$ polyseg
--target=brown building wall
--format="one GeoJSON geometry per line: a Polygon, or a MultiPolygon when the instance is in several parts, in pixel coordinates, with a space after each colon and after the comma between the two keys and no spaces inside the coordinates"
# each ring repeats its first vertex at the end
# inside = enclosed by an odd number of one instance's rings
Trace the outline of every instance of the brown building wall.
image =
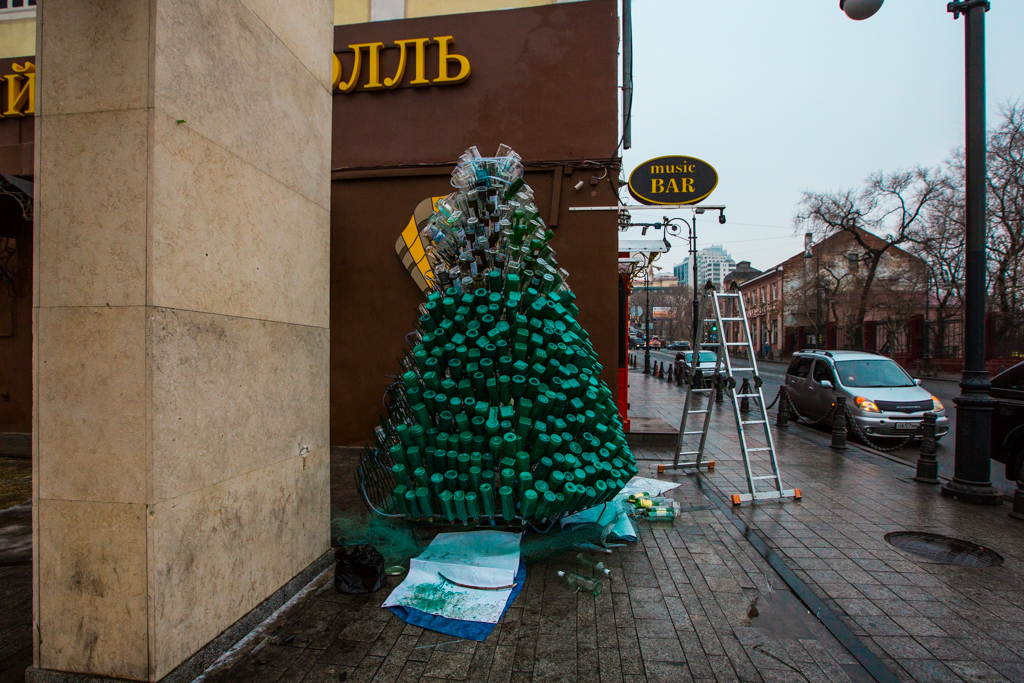
{"type": "MultiPolygon", "coordinates": [[[[605,369],[602,378],[617,392],[617,233],[615,212],[569,212],[569,206],[616,204],[614,156],[617,145],[617,17],[615,0],[592,0],[582,3],[335,27],[335,37],[345,79],[349,78],[353,55],[341,53],[350,44],[453,35],[452,51],[469,58],[473,75],[463,84],[335,94],[334,103],[332,211],[331,439],[334,446],[366,443],[378,421],[382,397],[418,315],[416,306],[425,300],[395,254],[394,245],[421,199],[450,193],[449,174],[460,153],[475,144],[484,155],[492,154],[500,143],[508,144],[527,161],[527,177],[545,221],[558,214],[553,245],[578,299],[581,323],[588,331],[605,369]],[[580,179],[586,183],[580,191],[573,188],[580,179]],[[559,197],[552,213],[553,189],[559,197]]],[[[381,77],[394,74],[398,50],[384,50],[381,77]]],[[[427,50],[427,78],[437,75],[436,45],[427,50]]]]}
{"type": "MultiPolygon", "coordinates": [[[[18,271],[13,283],[0,274],[0,296],[5,298],[0,304],[0,333],[0,433],[9,432],[29,433],[32,428],[32,378],[31,371],[32,349],[32,223],[24,219],[20,205],[12,197],[0,196],[0,249],[10,249],[12,244],[4,239],[13,239],[17,252],[11,264],[16,262],[18,271]]],[[[0,173],[32,177],[34,127],[34,117],[0,117],[0,173]]],[[[0,59],[0,77],[13,72],[11,65],[16,62],[20,65],[35,58],[0,59]]],[[[0,89],[0,112],[7,107],[7,87],[5,81],[0,89]]],[[[6,442],[0,441],[0,451],[6,442]]],[[[0,255],[0,260],[6,260],[6,256],[0,255]]]]}
{"type": "MultiPolygon", "coordinates": [[[[7,263],[17,263],[17,272],[12,283],[0,275],[0,297],[5,297],[7,301],[0,301],[0,315],[6,319],[0,320],[0,432],[32,432],[32,377],[31,373],[32,351],[32,223],[24,219],[19,204],[11,197],[0,197],[0,250],[11,247],[11,238],[16,246],[15,260],[7,263]]],[[[5,256],[0,254],[0,260],[5,260],[5,256]]]]}

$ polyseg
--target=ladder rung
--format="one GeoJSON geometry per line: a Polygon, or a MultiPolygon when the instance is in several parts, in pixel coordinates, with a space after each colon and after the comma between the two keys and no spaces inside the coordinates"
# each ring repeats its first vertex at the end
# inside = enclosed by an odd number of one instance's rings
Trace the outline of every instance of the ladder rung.
{"type": "Polygon", "coordinates": [[[709,411],[705,410],[699,411],[692,411],[692,410],[688,412],[688,415],[701,414],[705,414],[709,411]]]}
{"type": "Polygon", "coordinates": [[[746,346],[749,344],[746,342],[725,342],[726,347],[727,346],[746,346]]]}
{"type": "Polygon", "coordinates": [[[777,478],[776,477],[776,475],[768,475],[766,476],[756,476],[751,478],[756,481],[762,480],[773,479],[777,478]]]}
{"type": "Polygon", "coordinates": [[[758,447],[754,448],[748,448],[746,449],[748,453],[753,452],[762,452],[772,450],[768,447],[758,447]]]}
{"type": "Polygon", "coordinates": [[[752,367],[742,367],[738,368],[734,367],[732,369],[731,367],[731,372],[749,371],[753,371],[755,369],[752,367]]]}
{"type": "Polygon", "coordinates": [[[703,430],[698,430],[694,431],[684,431],[683,434],[686,435],[704,434],[703,430]]]}
{"type": "Polygon", "coordinates": [[[764,424],[767,422],[764,420],[758,420],[742,421],[741,419],[740,423],[744,425],[751,424],[764,424]]]}
{"type": "Polygon", "coordinates": [[[685,451],[677,454],[677,456],[696,455],[700,452],[696,451],[685,451]]]}
{"type": "Polygon", "coordinates": [[[717,293],[715,294],[716,298],[738,298],[740,294],[728,293],[717,293]]]}
{"type": "Polygon", "coordinates": [[[724,322],[740,321],[744,321],[744,318],[740,317],[736,317],[732,318],[722,318],[721,320],[724,322]]]}
{"type": "Polygon", "coordinates": [[[738,398],[754,398],[758,397],[758,394],[736,394],[734,395],[738,398]]]}
{"type": "Polygon", "coordinates": [[[690,392],[693,393],[710,393],[714,390],[712,389],[697,389],[695,390],[691,389],[690,392]]]}

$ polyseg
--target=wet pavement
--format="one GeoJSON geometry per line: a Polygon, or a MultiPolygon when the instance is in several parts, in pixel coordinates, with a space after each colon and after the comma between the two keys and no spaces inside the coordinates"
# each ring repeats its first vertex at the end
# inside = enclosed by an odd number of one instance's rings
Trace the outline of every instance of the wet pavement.
{"type": "MultiPolygon", "coordinates": [[[[717,461],[713,472],[697,475],[672,472],[656,475],[657,465],[671,460],[671,447],[636,447],[642,475],[680,482],[668,495],[680,503],[680,512],[672,522],[638,522],[639,540],[602,558],[614,573],[599,596],[573,592],[555,572],[577,570],[574,549],[529,566],[524,590],[489,637],[477,644],[407,625],[379,606],[402,577],[390,577],[386,588],[371,595],[344,595],[334,592],[331,569],[321,575],[303,599],[294,600],[230,659],[205,675],[205,681],[313,682],[324,681],[569,681],[638,683],[642,681],[1024,681],[1024,525],[1007,517],[1007,508],[976,508],[940,497],[937,487],[914,483],[912,467],[856,447],[840,452],[829,449],[827,434],[796,425],[775,432],[785,486],[801,488],[803,499],[729,506],[729,495],[746,490],[731,412],[724,403],[713,416],[707,456],[717,461]],[[918,530],[971,541],[1002,556],[1003,565],[983,568],[940,564],[888,545],[887,533],[918,530]]],[[[0,681],[20,679],[10,673],[30,660],[30,567],[0,567],[0,681]]],[[[631,372],[632,411],[677,425],[685,392],[668,383],[631,372]]],[[[348,489],[351,476],[338,477],[338,489],[348,489]]]]}
{"type": "MultiPolygon", "coordinates": [[[[938,488],[912,482],[912,468],[855,447],[841,453],[829,450],[827,435],[795,425],[777,435],[785,485],[802,488],[803,499],[732,507],[724,503],[732,492],[746,491],[731,413],[722,409],[714,415],[707,453],[718,463],[713,472],[697,476],[678,473],[655,474],[658,464],[671,459],[671,447],[639,447],[641,474],[680,482],[669,495],[681,504],[674,522],[640,522],[639,540],[605,558],[614,575],[600,596],[572,592],[555,573],[576,569],[574,550],[528,567],[525,590],[485,642],[463,641],[407,625],[379,606],[401,578],[392,578],[380,593],[357,596],[336,594],[328,576],[307,601],[293,606],[249,653],[207,678],[211,681],[679,681],[1024,681],[1024,571],[1024,526],[1008,518],[1004,508],[975,508],[939,497],[938,488]],[[887,532],[927,531],[977,542],[1003,556],[1002,567],[971,568],[939,564],[894,548],[884,540],[887,532]]],[[[683,391],[633,372],[631,394],[634,412],[678,424],[683,391]]]]}

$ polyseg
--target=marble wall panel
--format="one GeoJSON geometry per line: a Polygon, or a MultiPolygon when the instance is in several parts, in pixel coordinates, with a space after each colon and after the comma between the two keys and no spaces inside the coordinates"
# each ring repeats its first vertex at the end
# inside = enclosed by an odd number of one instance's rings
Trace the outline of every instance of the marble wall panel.
{"type": "Polygon", "coordinates": [[[148,680],[146,518],[144,505],[97,502],[36,500],[38,511],[37,587],[38,601],[38,667],[137,680],[148,680]]]}
{"type": "Polygon", "coordinates": [[[154,676],[160,677],[254,607],[329,549],[329,453],[324,449],[262,468],[153,506],[150,519],[153,657],[154,676]]]}
{"type": "Polygon", "coordinates": [[[256,14],[327,90],[331,91],[334,4],[333,0],[297,0],[284,4],[274,0],[241,0],[245,5],[256,14]],[[311,30],[311,27],[322,27],[326,30],[311,30]]]}
{"type": "MultiPolygon", "coordinates": [[[[155,107],[243,160],[295,190],[325,209],[329,209],[329,184],[332,98],[329,91],[264,23],[239,0],[196,0],[186,3],[158,3],[153,81],[155,107]]],[[[309,42],[321,44],[322,38],[309,42]]]]}
{"type": "Polygon", "coordinates": [[[329,211],[158,111],[154,113],[153,187],[149,277],[151,305],[323,327],[329,327],[330,234],[329,211]]]}
{"type": "Polygon", "coordinates": [[[37,260],[38,306],[128,306],[145,304],[148,135],[149,117],[146,109],[129,110],[42,117],[38,120],[37,156],[39,172],[36,188],[37,216],[37,260]]]}
{"type": "Polygon", "coordinates": [[[152,502],[167,500],[296,456],[306,448],[313,454],[329,450],[329,386],[328,381],[329,331],[319,328],[153,307],[150,319],[152,474],[152,502]]]}
{"type": "Polygon", "coordinates": [[[37,445],[35,453],[39,496],[47,498],[133,503],[146,503],[147,484],[146,307],[37,308],[37,445]]]}
{"type": "Polygon", "coordinates": [[[49,115],[145,108],[148,104],[149,76],[150,3],[137,0],[49,0],[38,5],[40,27],[37,68],[46,70],[46,78],[39,81],[39,113],[49,115]]]}

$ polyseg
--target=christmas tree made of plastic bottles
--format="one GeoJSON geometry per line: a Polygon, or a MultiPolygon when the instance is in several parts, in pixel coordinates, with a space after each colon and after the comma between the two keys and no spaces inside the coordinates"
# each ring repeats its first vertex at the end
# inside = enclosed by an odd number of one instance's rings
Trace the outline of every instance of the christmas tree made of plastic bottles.
{"type": "Polygon", "coordinates": [[[372,455],[378,468],[391,470],[394,485],[378,511],[420,520],[511,525],[545,522],[609,501],[637,472],[610,389],[599,377],[602,367],[585,331],[576,319],[578,310],[564,270],[558,267],[550,241],[553,235],[539,216],[531,188],[524,181],[520,156],[503,144],[495,157],[483,158],[474,146],[464,153],[451,178],[456,191],[441,200],[419,235],[431,267],[428,300],[421,305],[414,345],[402,360],[403,370],[386,394],[387,416],[376,431],[377,448],[372,455]]]}

